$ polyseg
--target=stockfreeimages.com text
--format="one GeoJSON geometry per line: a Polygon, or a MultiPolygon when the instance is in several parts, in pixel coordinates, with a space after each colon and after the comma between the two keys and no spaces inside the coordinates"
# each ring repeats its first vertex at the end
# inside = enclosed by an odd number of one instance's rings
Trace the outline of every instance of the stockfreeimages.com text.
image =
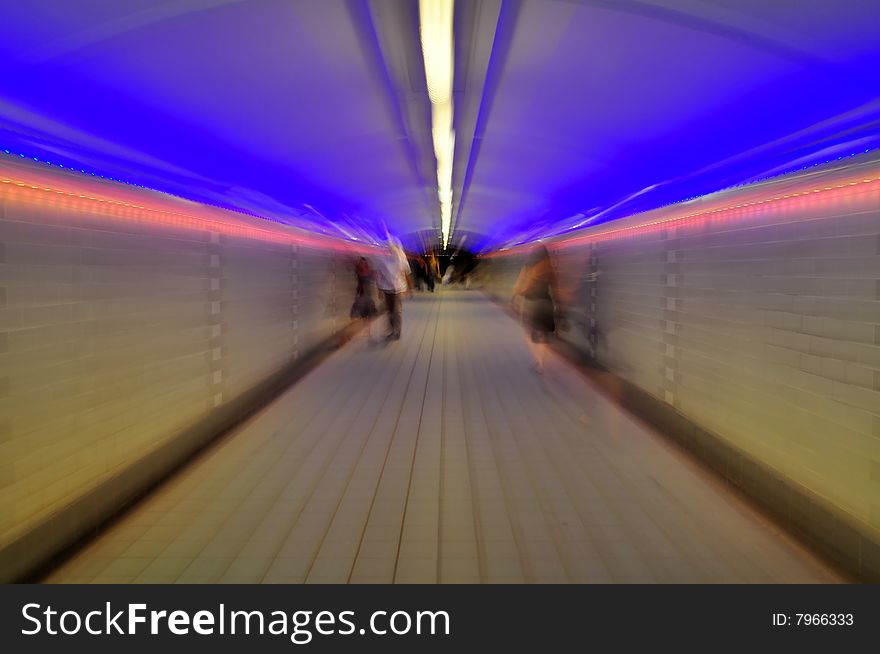
{"type": "Polygon", "coordinates": [[[357,626],[354,611],[322,611],[300,610],[292,612],[231,610],[221,603],[215,611],[201,610],[192,613],[182,610],[149,610],[145,603],[132,603],[119,610],[114,609],[109,601],[103,608],[84,612],[69,610],[60,611],[52,607],[33,603],[22,606],[22,617],[26,621],[20,632],[24,635],[71,635],[86,633],[91,635],[136,634],[210,635],[243,634],[288,636],[293,644],[307,644],[316,636],[364,634],[385,635],[450,635],[450,615],[445,611],[373,611],[361,628],[357,626]]]}

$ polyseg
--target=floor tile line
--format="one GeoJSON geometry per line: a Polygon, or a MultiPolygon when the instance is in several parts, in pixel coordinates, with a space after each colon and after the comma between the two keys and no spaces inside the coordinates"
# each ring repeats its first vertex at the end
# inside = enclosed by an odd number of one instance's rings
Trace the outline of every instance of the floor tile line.
{"type": "MultiPolygon", "coordinates": [[[[373,357],[373,363],[385,368],[378,378],[388,380],[388,384],[374,383],[369,393],[365,394],[363,406],[370,404],[371,400],[378,400],[406,371],[410,355],[412,354],[412,366],[409,373],[410,377],[417,363],[420,348],[413,339],[406,339],[403,350],[388,350],[383,346],[382,353],[384,358],[373,357]],[[387,364],[395,358],[400,361],[394,368],[387,364]],[[384,360],[385,365],[381,366],[384,360]]],[[[345,497],[345,489],[339,496],[334,514],[330,516],[321,539],[316,546],[305,578],[307,581],[314,565],[320,555],[326,535],[332,527],[335,515],[345,497]]],[[[388,397],[386,393],[382,402],[378,402],[373,425],[363,438],[361,453],[369,442],[374,430],[386,407],[388,397]]],[[[310,496],[304,503],[297,519],[308,506],[312,499],[315,491],[323,480],[335,460],[339,447],[331,456],[312,489],[310,496]]],[[[352,477],[358,468],[360,456],[353,463],[345,488],[349,487],[352,477]]],[[[351,425],[341,433],[339,443],[342,444],[350,434],[351,425]]],[[[354,344],[350,344],[349,353],[351,358],[357,357],[354,344]]],[[[357,380],[357,388],[362,388],[364,380],[354,376],[357,380]]],[[[406,393],[401,396],[401,408],[405,401],[406,393]]],[[[354,415],[355,419],[360,415],[360,411],[354,415]]],[[[352,561],[353,568],[356,556],[352,561]]],[[[395,414],[400,415],[399,409],[395,414]]],[[[377,350],[374,354],[380,354],[377,350]]]]}
{"type": "MultiPolygon", "coordinates": [[[[340,493],[333,515],[327,524],[315,550],[315,556],[304,575],[307,582],[311,576],[314,566],[320,555],[321,550],[334,523],[335,518],[339,511],[351,485],[351,482],[361,463],[363,454],[373,436],[376,427],[382,415],[381,409],[376,411],[370,430],[366,431],[361,443],[358,456],[355,460],[347,477],[346,483],[340,493]]],[[[405,369],[407,353],[412,349],[415,354],[413,358],[413,366],[410,370],[410,377],[417,361],[420,346],[413,348],[407,348],[401,355],[401,362],[395,369],[395,373],[389,376],[389,387],[399,377],[401,370],[405,369]]],[[[351,569],[347,576],[349,580],[357,558],[357,554],[352,558],[351,569]]],[[[384,385],[376,383],[374,391],[383,389],[384,385]]],[[[405,401],[405,392],[401,400],[401,407],[405,401]]],[[[365,520],[362,536],[367,527],[365,520]]],[[[345,436],[351,435],[349,430],[345,436]]],[[[387,395],[385,401],[387,402],[387,395]]]]}
{"type": "MultiPolygon", "coordinates": [[[[487,443],[493,457],[493,466],[497,473],[500,486],[504,495],[504,500],[506,521],[512,533],[514,546],[517,551],[517,556],[520,571],[525,581],[529,581],[522,542],[516,538],[516,522],[512,519],[513,513],[504,473],[504,466],[498,451],[496,430],[492,428],[493,422],[486,413],[488,389],[492,387],[491,380],[478,373],[477,368],[482,369],[482,364],[473,359],[468,369],[472,380],[472,391],[476,399],[476,405],[481,416],[487,438],[487,443]]],[[[470,333],[471,349],[490,353],[491,348],[486,348],[483,341],[478,339],[474,333],[470,333]]]]}
{"type": "MultiPolygon", "coordinates": [[[[400,554],[403,532],[409,507],[410,492],[412,487],[415,464],[419,442],[419,436],[421,432],[423,414],[425,402],[428,392],[428,381],[430,378],[430,373],[434,358],[434,351],[436,344],[436,333],[439,322],[439,319],[434,319],[434,329],[431,341],[431,347],[425,379],[425,386],[423,390],[421,409],[419,413],[419,419],[416,431],[416,442],[414,443],[412,460],[410,470],[409,479],[405,496],[403,517],[401,523],[401,541],[398,542],[398,547],[393,574],[393,579],[397,581],[400,558],[400,554]]],[[[442,309],[443,297],[441,293],[438,304],[442,309]]]]}
{"type": "MultiPolygon", "coordinates": [[[[283,495],[297,480],[297,474],[309,460],[309,458],[318,446],[322,445],[321,436],[327,432],[322,428],[320,431],[315,433],[309,446],[307,451],[301,456],[296,466],[294,474],[290,475],[289,481],[277,491],[273,498],[271,503],[267,509],[266,516],[271,509],[283,495]]],[[[349,387],[356,387],[356,376],[352,376],[351,383],[339,385],[337,395],[342,395],[345,399],[342,404],[346,406],[348,402],[357,397],[356,394],[348,392],[349,387]]],[[[327,413],[333,414],[331,421],[332,425],[344,412],[334,411],[330,408],[335,403],[328,403],[324,406],[327,413]]],[[[300,510],[290,523],[290,529],[293,529],[301,512],[308,504],[308,498],[302,502],[300,510]]],[[[222,579],[238,557],[236,554],[232,559],[226,569],[219,577],[222,579]]],[[[271,566],[271,559],[265,567],[260,579],[264,578],[266,573],[271,566]]],[[[246,541],[239,550],[239,554],[245,549],[250,541],[246,541]]],[[[319,484],[321,478],[319,475],[314,482],[313,488],[319,484]]],[[[368,400],[365,396],[361,401],[360,407],[368,400]]],[[[301,430],[298,435],[302,436],[307,430],[301,430]]],[[[283,539],[279,545],[279,550],[283,545],[283,539]]],[[[290,451],[292,444],[284,451],[290,451]]],[[[322,412],[317,415],[323,415],[322,412]]],[[[311,422],[309,426],[315,423],[311,422]]],[[[332,460],[331,456],[328,460],[332,460]]]]}
{"type": "MultiPolygon", "coordinates": [[[[484,360],[482,367],[484,383],[499,410],[499,415],[491,422],[502,431],[496,430],[496,438],[501,438],[503,432],[517,448],[517,455],[511,458],[521,461],[531,495],[542,508],[544,526],[549,527],[546,516],[548,503],[543,499],[536,483],[536,476],[531,458],[526,450],[517,426],[512,423],[510,405],[519,405],[532,398],[522,397],[522,383],[516,386],[512,383],[513,379],[525,379],[528,384],[530,370],[515,371],[520,374],[505,374],[509,369],[509,357],[501,356],[498,363],[500,367],[495,376],[498,382],[493,384],[484,360]],[[501,385],[509,389],[509,393],[500,392],[501,385]],[[511,402],[511,398],[518,395],[518,402],[511,402]]],[[[565,559],[555,539],[551,539],[557,562],[565,570],[565,559]]],[[[488,343],[484,335],[482,347],[488,349],[488,343]]],[[[533,568],[531,574],[537,574],[533,568]]],[[[543,581],[539,578],[534,581],[543,581]]]]}
{"type": "MultiPolygon", "coordinates": [[[[385,456],[376,481],[376,489],[372,496],[370,505],[361,535],[348,576],[348,581],[350,583],[360,556],[370,519],[373,514],[377,495],[388,464],[388,458],[392,450],[399,427],[399,423],[411,384],[412,378],[418,363],[418,355],[422,348],[427,334],[432,323],[436,321],[436,316],[432,322],[431,318],[435,313],[439,314],[440,303],[439,298],[432,298],[431,309],[424,323],[422,332],[413,362],[413,366],[410,370],[407,383],[403,386],[407,389],[402,395],[400,408],[397,413],[397,418],[386,447],[385,456]]],[[[401,524],[401,532],[398,538],[397,550],[399,555],[400,539],[402,537],[403,523],[402,519],[401,524]]],[[[392,573],[392,580],[395,574],[392,573]]]]}

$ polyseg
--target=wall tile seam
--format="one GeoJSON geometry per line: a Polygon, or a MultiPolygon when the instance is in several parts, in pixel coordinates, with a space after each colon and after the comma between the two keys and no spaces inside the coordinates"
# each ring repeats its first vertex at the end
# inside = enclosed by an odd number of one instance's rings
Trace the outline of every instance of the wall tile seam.
{"type": "MultiPolygon", "coordinates": [[[[851,406],[827,393],[828,389],[820,389],[815,385],[804,385],[791,380],[791,373],[820,380],[823,386],[838,384],[852,387],[858,392],[866,391],[872,394],[876,391],[826,377],[778,364],[765,364],[764,368],[776,368],[777,375],[767,374],[756,374],[748,368],[738,368],[728,363],[697,354],[691,349],[679,344],[680,351],[679,370],[682,376],[691,376],[705,378],[713,378],[729,384],[733,388],[740,388],[758,395],[765,393],[768,389],[774,389],[775,394],[784,395],[788,391],[795,391],[803,396],[814,398],[811,404],[835,403],[841,406],[851,406]]],[[[880,416],[880,409],[875,407],[863,408],[859,410],[880,416]]]]}
{"type": "MultiPolygon", "coordinates": [[[[879,213],[877,209],[868,207],[867,203],[863,208],[845,211],[840,213],[817,210],[799,214],[797,218],[775,222],[745,223],[737,225],[713,225],[714,229],[695,231],[691,232],[685,226],[676,238],[678,242],[676,249],[687,250],[693,248],[696,244],[712,246],[716,244],[723,245],[729,243],[731,234],[743,239],[735,244],[768,243],[784,242],[776,236],[780,233],[787,233],[794,242],[819,240],[827,238],[849,238],[862,236],[862,232],[851,234],[844,231],[821,232],[816,230],[827,228],[839,230],[865,219],[869,220],[879,213]]],[[[868,230],[869,235],[878,233],[868,230]]]]}
{"type": "Polygon", "coordinates": [[[697,325],[717,322],[752,329],[756,331],[770,330],[810,336],[817,336],[836,341],[862,343],[869,345],[874,344],[873,340],[858,340],[850,334],[848,338],[837,335],[831,335],[830,332],[848,328],[864,329],[866,333],[864,338],[869,338],[867,334],[878,323],[870,320],[859,320],[811,314],[783,309],[775,309],[759,306],[747,306],[720,302],[715,306],[706,307],[704,311],[698,310],[704,307],[695,306],[694,299],[680,298],[686,301],[688,309],[676,309],[682,322],[691,321],[697,325]],[[832,321],[825,329],[820,330],[813,327],[804,327],[802,321],[805,320],[832,321]],[[763,320],[734,320],[723,313],[753,316],[763,320]],[[794,321],[802,323],[796,327],[781,326],[778,321],[794,321]]]}
{"type": "MultiPolygon", "coordinates": [[[[833,429],[836,436],[833,447],[839,447],[845,439],[843,434],[848,434],[861,440],[876,441],[880,438],[875,428],[829,416],[824,413],[808,410],[805,405],[789,402],[786,411],[780,409],[764,410],[756,413],[753,407],[755,398],[759,393],[748,392],[729,395],[724,401],[713,401],[705,406],[725,407],[728,412],[735,408],[739,412],[747,412],[737,419],[767,426],[777,425],[789,430],[794,427],[805,428],[814,431],[818,429],[833,429]]],[[[713,396],[707,391],[714,386],[728,388],[723,380],[718,378],[696,377],[692,375],[682,374],[678,382],[680,386],[679,396],[682,401],[689,400],[692,394],[703,398],[702,402],[713,396]]],[[[736,431],[730,426],[716,427],[732,434],[736,431]]],[[[880,448],[880,441],[875,445],[880,448]]]]}
{"type": "MultiPolygon", "coordinates": [[[[831,213],[826,211],[814,210],[806,218],[802,214],[798,217],[787,220],[773,221],[766,221],[727,227],[717,225],[711,230],[704,229],[691,231],[686,228],[677,237],[680,242],[679,249],[692,249],[697,242],[720,239],[719,234],[727,237],[731,234],[738,234],[755,240],[743,241],[760,243],[766,241],[772,242],[776,239],[763,239],[761,234],[767,232],[790,232],[795,240],[831,237],[843,237],[860,236],[863,232],[834,231],[830,233],[817,235],[816,230],[820,228],[840,229],[845,230],[851,223],[877,215],[878,210],[869,206],[868,201],[863,208],[857,208],[839,213],[831,213]]],[[[877,233],[869,229],[868,234],[877,233]]]]}
{"type": "MultiPolygon", "coordinates": [[[[864,212],[853,216],[824,217],[820,220],[812,219],[801,219],[788,225],[764,225],[751,229],[741,228],[724,230],[707,226],[702,230],[683,234],[675,238],[675,243],[665,239],[642,243],[637,248],[633,243],[629,248],[613,247],[600,243],[602,255],[624,261],[637,261],[650,262],[664,260],[658,254],[658,244],[678,251],[686,262],[691,255],[703,252],[743,251],[748,252],[754,249],[783,248],[792,247],[798,249],[815,247],[832,243],[850,243],[857,246],[872,243],[880,231],[872,223],[878,212],[864,212]],[[847,227],[857,230],[852,233],[836,231],[847,227]]],[[[563,248],[567,255],[572,251],[567,248],[563,248]]]]}
{"type": "MultiPolygon", "coordinates": [[[[28,239],[3,236],[3,241],[10,246],[13,252],[20,248],[28,252],[32,251],[37,248],[47,250],[62,249],[79,250],[86,254],[102,253],[106,255],[142,255],[161,249],[163,257],[179,256],[188,259],[194,259],[198,254],[197,247],[204,247],[204,242],[165,238],[166,243],[155,243],[147,242],[141,235],[120,235],[119,238],[130,238],[133,242],[127,246],[123,243],[102,244],[92,239],[60,239],[32,238],[28,239]]],[[[92,234],[92,230],[83,230],[85,234],[92,234]]],[[[151,240],[158,237],[149,237],[151,240]]]]}

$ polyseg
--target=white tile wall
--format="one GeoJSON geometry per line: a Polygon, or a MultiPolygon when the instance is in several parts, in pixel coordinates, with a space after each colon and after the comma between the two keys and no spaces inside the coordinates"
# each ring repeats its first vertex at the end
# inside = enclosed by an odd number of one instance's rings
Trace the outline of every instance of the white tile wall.
{"type": "MultiPolygon", "coordinates": [[[[563,284],[572,299],[568,310],[577,318],[566,338],[584,345],[584,325],[593,316],[601,332],[599,359],[605,366],[678,410],[692,420],[880,534],[880,330],[880,193],[876,182],[835,199],[831,194],[791,200],[785,208],[777,203],[746,208],[732,219],[713,218],[687,226],[559,248],[555,251],[563,284]],[[592,283],[587,279],[591,252],[600,276],[592,283]]],[[[844,169],[765,183],[762,193],[770,196],[787,193],[798,184],[831,185],[859,170],[844,169]]],[[[508,295],[524,256],[513,255],[492,259],[489,286],[497,294],[508,295]]],[[[732,205],[756,190],[748,187],[723,194],[732,205]]],[[[863,176],[878,177],[876,163],[863,176]]]]}
{"type": "Polygon", "coordinates": [[[8,197],[0,200],[0,530],[0,547],[9,543],[130,462],[137,460],[222,404],[269,376],[326,336],[347,318],[355,279],[341,254],[132,221],[91,213],[62,204],[42,204],[8,197]]]}

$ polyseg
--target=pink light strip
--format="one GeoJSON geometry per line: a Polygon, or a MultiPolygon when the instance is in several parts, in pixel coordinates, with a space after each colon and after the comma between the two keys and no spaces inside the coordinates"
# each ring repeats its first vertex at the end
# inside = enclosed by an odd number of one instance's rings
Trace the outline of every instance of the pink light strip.
{"type": "MultiPolygon", "coordinates": [[[[548,243],[550,247],[565,248],[595,242],[653,232],[670,227],[670,223],[692,224],[715,218],[729,218],[749,208],[774,204],[778,206],[797,201],[798,198],[813,197],[820,193],[827,199],[838,199],[862,192],[866,185],[876,185],[880,180],[880,176],[873,177],[869,175],[847,180],[842,183],[834,183],[740,202],[694,212],[687,212],[681,207],[670,207],[649,212],[648,215],[662,215],[677,209],[677,213],[662,218],[650,219],[638,224],[613,227],[548,243]]],[[[483,258],[490,258],[506,256],[527,251],[535,247],[534,242],[503,251],[494,252],[483,258]]],[[[614,221],[614,223],[633,219],[635,216],[614,221]]],[[[754,198],[754,190],[750,195],[754,198]]]]}
{"type": "Polygon", "coordinates": [[[316,248],[363,253],[373,251],[369,246],[330,238],[290,231],[281,225],[274,229],[250,225],[232,212],[193,203],[193,213],[179,211],[173,202],[160,197],[154,206],[149,206],[140,198],[145,192],[127,188],[110,188],[106,185],[89,184],[89,180],[66,180],[66,184],[60,185],[57,178],[35,172],[28,181],[18,175],[6,175],[4,170],[0,175],[0,198],[11,200],[56,205],[58,200],[63,200],[66,208],[138,222],[197,231],[209,231],[236,237],[276,243],[305,245],[316,248]]]}

